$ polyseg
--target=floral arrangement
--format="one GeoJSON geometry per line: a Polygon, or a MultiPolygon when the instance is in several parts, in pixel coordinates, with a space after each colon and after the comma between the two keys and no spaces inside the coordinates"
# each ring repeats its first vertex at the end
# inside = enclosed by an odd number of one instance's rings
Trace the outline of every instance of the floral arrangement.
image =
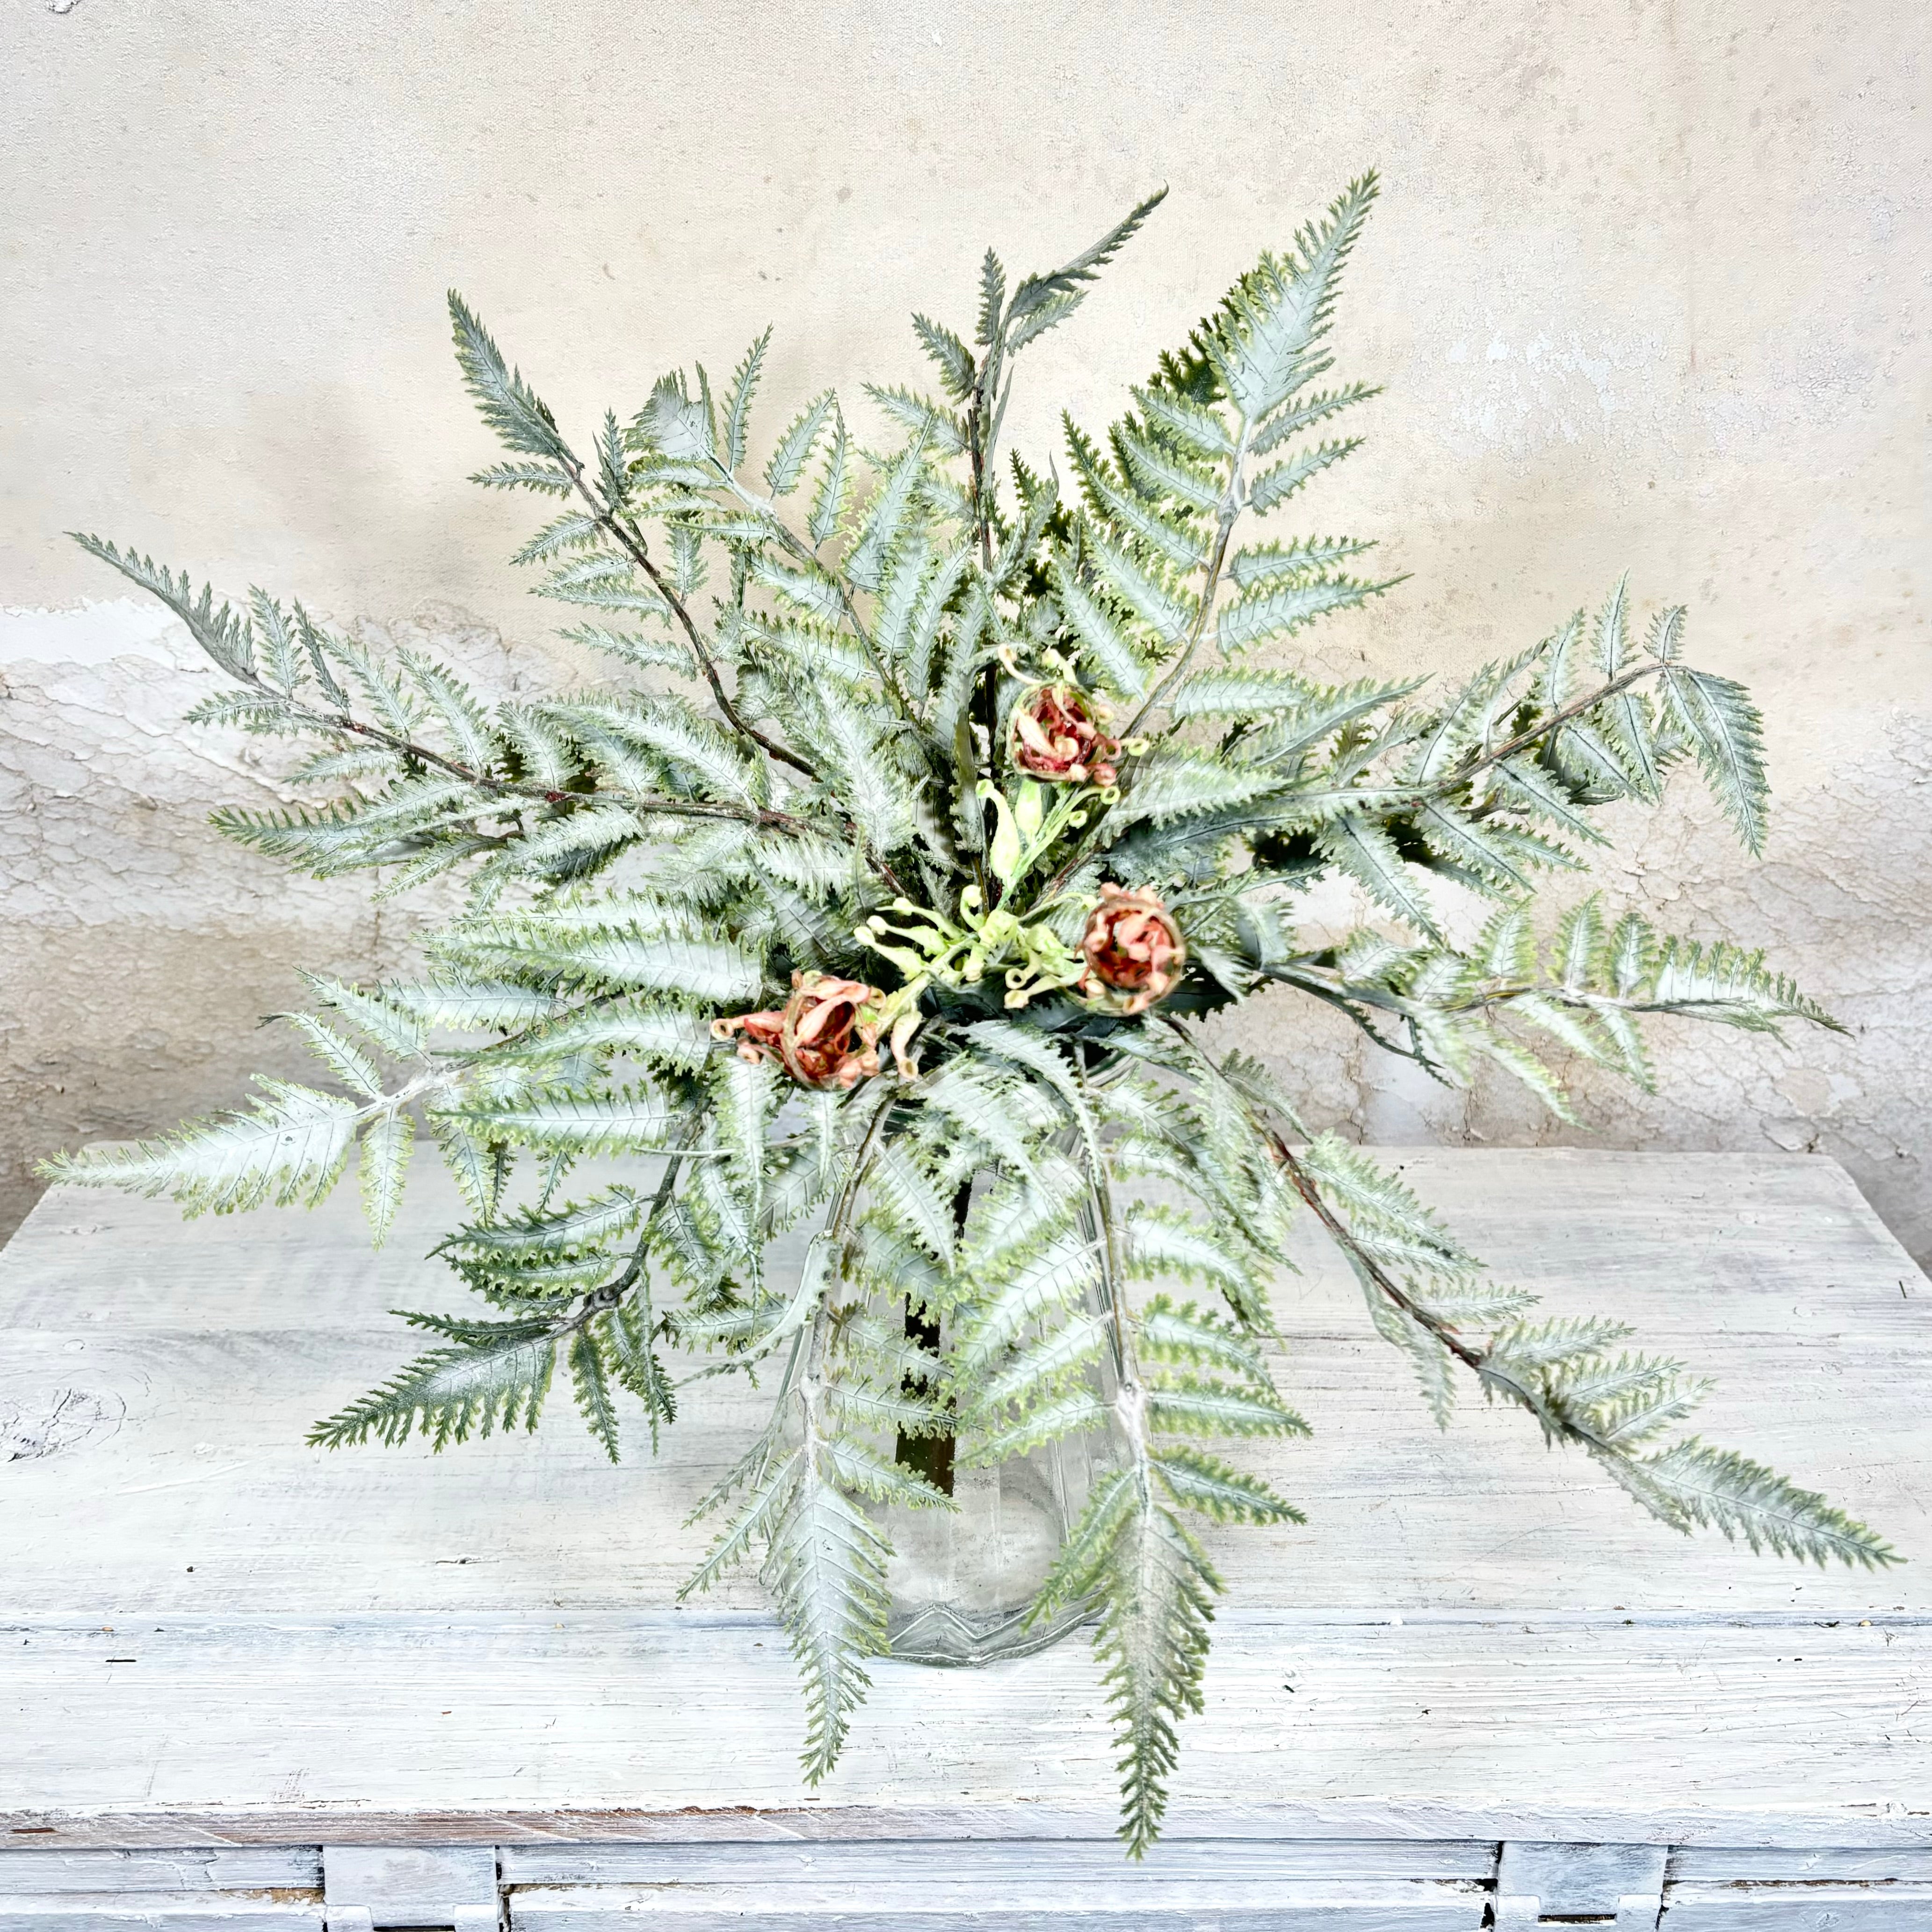
{"type": "Polygon", "coordinates": [[[1461,1377],[1577,1450],[1661,1521],[1816,1560],[1893,1561],[1874,1534],[1745,1456],[1674,1434],[1703,1387],[1600,1319],[1542,1319],[1358,1147],[1308,1130],[1262,1063],[1211,1046],[1204,1019],[1274,987],[1323,1003],[1446,1082],[1498,1065],[1567,1118],[1566,1071],[1592,1065],[1648,1079],[1642,1023],[1666,1015],[1760,1030],[1829,1018],[1754,953],[1668,935],[1589,896],[1539,922],[1539,883],[1580,868],[1606,805],[1651,802],[1694,768],[1751,853],[1766,824],[1758,716],[1739,686],[1688,662],[1679,608],[1636,622],[1624,591],[1470,677],[1324,682],[1295,662],[1297,633],[1386,591],[1359,539],[1306,536],[1238,541],[1358,446],[1316,435],[1374,391],[1321,383],[1337,280],[1376,191],[1369,177],[1240,280],[1098,438],[1067,423],[1065,477],[1000,452],[1018,358],[1074,312],[1160,195],[1063,267],[1012,283],[988,252],[973,337],[916,316],[938,392],[868,387],[882,440],[862,442],[832,392],[806,402],[752,467],[752,418],[769,331],[723,388],[680,370],[580,449],[458,297],[449,305],[463,376],[507,454],[476,480],[553,500],[554,514],[518,554],[616,672],[594,690],[486,705],[447,668],[405,650],[382,658],[260,591],[237,608],[142,556],[80,540],[173,609],[232,682],[196,720],[307,742],[292,778],[320,802],[217,819],[226,834],[319,875],[374,868],[384,896],[459,874],[463,910],[423,936],[424,976],[368,987],[310,976],[314,1010],[289,1015],[333,1077],[326,1088],[265,1079],[251,1110],[50,1163],[58,1179],[172,1196],[193,1213],[320,1200],[352,1158],[377,1239],[391,1225],[418,1132],[432,1138],[467,1202],[441,1250],[490,1312],[410,1316],[434,1346],[314,1432],[326,1444],[533,1426],[556,1371],[614,1458],[627,1399],[656,1436],[676,1414],[680,1376],[781,1366],[770,1424],[703,1508],[721,1526],[692,1588],[758,1552],[802,1674],[810,1778],[830,1770],[886,1637],[892,1526],[905,1510],[946,1510],[952,1471],[1088,1433],[1108,1456],[1040,1595],[1040,1616],[1089,1608],[1120,1739],[1125,1841],[1138,1854],[1156,1834],[1182,1715],[1199,1707],[1217,1578],[1196,1524],[1300,1521],[1294,1505],[1211,1444],[1305,1428],[1277,1390],[1267,1285],[1300,1214],[1326,1229],[1445,1424],[1461,1377]],[[1304,937],[1306,895],[1337,872],[1360,887],[1361,920],[1346,935],[1304,937]],[[767,1269],[775,1236],[809,1234],[795,1278],[767,1269]],[[1443,906],[1494,905],[1466,944],[1443,906]]]}

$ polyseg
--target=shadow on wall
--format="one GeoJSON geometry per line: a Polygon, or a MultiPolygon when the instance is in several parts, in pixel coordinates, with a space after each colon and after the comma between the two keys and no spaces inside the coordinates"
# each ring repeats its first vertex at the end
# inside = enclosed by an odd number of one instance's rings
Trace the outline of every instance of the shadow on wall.
{"type": "MultiPolygon", "coordinates": [[[[367,879],[306,880],[227,842],[206,823],[218,806],[274,809],[292,796],[270,777],[286,749],[275,741],[182,728],[181,716],[220,682],[182,629],[151,607],[124,601],[67,612],[0,616],[0,1234],[10,1232],[39,1194],[32,1164],[52,1149],[165,1130],[184,1115],[237,1105],[251,1072],[314,1078],[314,1064],[286,1028],[261,1028],[262,1017],[304,1002],[300,969],[362,978],[401,967],[412,930],[438,910],[434,893],[373,907],[367,879]]],[[[484,689],[506,693],[556,675],[542,652],[506,648],[499,634],[448,609],[431,609],[370,638],[417,645],[458,666],[484,689]]]]}
{"type": "Polygon", "coordinates": [[[1694,786],[1682,785],[1656,814],[1634,812],[1588,883],[1612,908],[1636,909],[1666,930],[1766,947],[1768,964],[1790,974],[1849,1028],[1846,1036],[1796,1024],[1778,1040],[1688,1022],[1654,1021],[1648,1030],[1658,1083],[1649,1095],[1597,1067],[1577,1067],[1574,1087],[1581,1126],[1557,1121],[1520,1084],[1489,1069],[1468,1094],[1442,1087],[1411,1064],[1378,1050],[1332,1010],[1290,994],[1268,996],[1224,1022],[1228,1036],[1266,1058],[1304,1106],[1310,1125],[1390,1144],[1420,1142],[1821,1153],[1844,1164],[1897,1237],[1922,1264],[1932,1262],[1932,1130],[1924,1098],[1932,1088],[1932,963],[1921,929],[1923,854],[1932,848],[1932,721],[1902,712],[1875,734],[1873,748],[1822,786],[1795,789],[1777,799],[1769,859],[1745,862],[1694,786]]]}
{"type": "MultiPolygon", "coordinates": [[[[218,804],[272,806],[286,796],[272,778],[276,743],[181,729],[178,718],[216,680],[181,631],[148,608],[128,602],[0,622],[0,1232],[10,1232],[38,1194],[32,1163],[52,1148],[160,1131],[187,1114],[236,1104],[254,1070],[312,1077],[313,1065],[287,1031],[256,1023],[302,998],[299,968],[364,977],[402,966],[412,929],[438,910],[432,897],[372,908],[366,880],[307,881],[218,837],[205,822],[218,804]]],[[[1932,964],[1921,941],[1915,874],[1932,842],[1932,724],[1900,715],[1865,755],[1822,785],[1780,795],[1769,862],[1744,864],[1693,787],[1657,814],[1634,814],[1594,884],[1670,929],[1759,944],[1852,1028],[1848,1038],[1795,1028],[1785,1043],[1686,1022],[1654,1028],[1658,1091],[1646,1096],[1592,1069],[1580,1082],[1585,1132],[1552,1121],[1526,1092],[1489,1075],[1468,1095],[1442,1088],[1362,1040],[1344,1020],[1284,989],[1263,996],[1222,1023],[1228,1035],[1269,1058],[1318,1125],[1375,1141],[1819,1151],[1842,1161],[1909,1249],[1932,1260],[1926,1092],[1932,1090],[1932,964]]],[[[506,694],[555,678],[558,662],[445,607],[364,634],[418,646],[454,664],[487,692],[506,694]]]]}

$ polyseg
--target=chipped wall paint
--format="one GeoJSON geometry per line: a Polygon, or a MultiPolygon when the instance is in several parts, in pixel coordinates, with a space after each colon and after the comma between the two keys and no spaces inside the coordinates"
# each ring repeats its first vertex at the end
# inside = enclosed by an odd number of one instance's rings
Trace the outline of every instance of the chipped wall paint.
{"type": "MultiPolygon", "coordinates": [[[[562,662],[506,563],[523,513],[461,483],[488,454],[449,367],[440,297],[458,281],[568,422],[634,403],[674,360],[727,366],[767,320],[779,322],[766,383],[775,410],[830,382],[918,379],[905,313],[970,314],[974,264],[991,240],[1021,269],[1056,260],[1162,180],[1171,200],[1076,320],[1035,350],[1011,424],[1021,447],[1047,452],[1060,402],[1096,422],[1242,266],[1371,160],[1387,184],[1340,309],[1339,374],[1388,386],[1362,418],[1370,449],[1304,498],[1301,526],[1375,536],[1409,580],[1376,609],[1309,634],[1331,673],[1418,664],[1452,672],[1531,640],[1628,567],[1640,598],[1688,601],[1702,661],[1750,681],[1765,703],[1779,805],[1766,863],[1742,872],[1694,791],[1628,833],[1599,883],[1668,924],[1765,944],[1853,1029],[1775,1044],[1686,1028],[1660,1035],[1656,1096],[1588,1082],[1585,1113],[1610,1145],[1817,1148],[1842,1160],[1918,1252],[1932,1252],[1932,967],[1919,928],[1932,874],[1932,665],[1925,627],[1932,156],[1920,9],[1904,0],[1426,3],[1285,15],[1268,0],[1002,4],[686,5],[668,25],[578,0],[412,10],[356,0],[322,9],[95,1],[0,17],[10,202],[0,315],[10,384],[0,478],[0,1202],[2,1228],[31,1199],[34,1154],[235,1101],[250,1068],[294,1069],[292,1043],[256,1021],[298,998],[297,966],[368,974],[406,958],[409,916],[345,882],[296,881],[208,832],[209,810],[280,796],[259,745],[183,734],[174,722],[211,682],[176,632],[59,536],[92,526],[238,589],[258,580],[371,632],[404,631],[497,692],[544,685],[562,662]]],[[[1449,1094],[1282,994],[1228,1022],[1306,1095],[1311,1114],[1376,1139],[1570,1140],[1500,1084],[1449,1094]]]]}

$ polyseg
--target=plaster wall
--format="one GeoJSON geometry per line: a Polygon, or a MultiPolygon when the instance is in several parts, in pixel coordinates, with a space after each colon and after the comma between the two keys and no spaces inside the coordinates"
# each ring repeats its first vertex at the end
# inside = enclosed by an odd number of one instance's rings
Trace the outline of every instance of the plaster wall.
{"type": "MultiPolygon", "coordinates": [[[[1372,447],[1306,499],[1310,526],[1377,536],[1410,580],[1374,610],[1332,622],[1313,646],[1333,668],[1460,668],[1532,640],[1629,566],[1640,597],[1688,602],[1701,661],[1757,688],[1780,802],[1766,862],[1747,870],[1693,792],[1630,832],[1600,883],[1674,926],[1764,943],[1852,1029],[1774,1044],[1684,1028],[1660,1040],[1658,1094],[1588,1088],[1595,1135],[1606,1145],[1817,1148],[1844,1160],[1907,1243],[1932,1252],[1932,971],[1919,911],[1932,878],[1932,677],[1925,624],[1931,153],[1922,9],[1909,0],[1564,0],[1285,9],[1275,0],[1124,4],[597,6],[588,0],[335,0],[326,8],[223,0],[14,0],[0,22],[4,406],[0,419],[0,1230],[28,1204],[34,1156],[236,1100],[248,1070],[292,1066],[292,1047],[257,1019],[300,998],[297,966],[367,974],[406,954],[409,912],[372,912],[360,886],[296,881],[206,830],[208,809],[278,795],[256,747],[175,727],[211,680],[175,630],[59,536],[92,527],[237,589],[260,581],[346,623],[417,632],[498,691],[555,675],[550,622],[506,563],[524,514],[462,482],[489,452],[448,361],[441,296],[459,284],[568,423],[634,406],[663,368],[697,356],[718,369],[776,319],[768,398],[918,376],[908,310],[969,316],[978,251],[992,241],[1019,270],[1059,260],[1159,182],[1171,200],[1076,321],[1032,351],[1016,440],[1046,454],[1059,404],[1096,422],[1245,265],[1370,162],[1387,182],[1340,310],[1340,373],[1388,386],[1364,417],[1372,447]]],[[[1426,1087],[1286,993],[1229,1022],[1309,1096],[1311,1112],[1378,1138],[1552,1138],[1528,1099],[1486,1082],[1467,1097],[1426,1087]]]]}

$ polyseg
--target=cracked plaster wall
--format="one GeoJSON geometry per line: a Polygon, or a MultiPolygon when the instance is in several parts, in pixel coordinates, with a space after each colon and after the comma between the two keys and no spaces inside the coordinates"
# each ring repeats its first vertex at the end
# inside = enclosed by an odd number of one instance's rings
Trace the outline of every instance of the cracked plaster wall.
{"type": "MultiPolygon", "coordinates": [[[[322,9],[82,3],[8,10],[0,47],[10,79],[0,322],[10,375],[0,454],[0,1230],[29,1204],[34,1155],[234,1100],[249,1069],[292,1070],[292,1046],[256,1021],[298,996],[297,966],[366,974],[406,956],[410,913],[372,910],[358,886],[294,880],[207,831],[209,809],[276,795],[252,747],[180,733],[172,722],[210,683],[174,630],[59,538],[93,526],[238,588],[259,580],[348,622],[410,628],[494,690],[542,685],[560,662],[506,565],[522,512],[462,484],[487,452],[448,367],[440,294],[459,281],[568,422],[634,400],[675,359],[726,365],[767,319],[779,322],[766,393],[792,403],[824,382],[916,378],[908,310],[967,315],[978,250],[992,239],[1022,268],[1058,257],[1159,181],[1172,200],[1075,322],[1032,352],[1012,432],[1042,452],[1060,401],[1096,422],[1245,263],[1371,160],[1387,184],[1340,310],[1340,372],[1388,386],[1363,418],[1370,448],[1307,497],[1300,525],[1376,535],[1410,580],[1376,609],[1318,634],[1327,665],[1458,668],[1532,639],[1629,566],[1640,596],[1688,601],[1701,661],[1751,682],[1764,703],[1780,807],[1766,863],[1742,868],[1694,791],[1630,826],[1600,883],[1667,924],[1765,944],[1852,1028],[1774,1044],[1690,1028],[1660,1036],[1655,1096],[1586,1079],[1585,1111],[1601,1144],[1820,1149],[1844,1161],[1908,1244],[1932,1251],[1928,966],[1919,913],[1932,875],[1932,690],[1925,637],[1929,143],[1922,20],[1906,2],[1388,4],[1288,16],[1262,0],[1167,4],[731,6],[616,16],[586,0],[408,9],[355,0],[322,9]]],[[[1574,1140],[1498,1083],[1447,1094],[1282,994],[1230,1022],[1330,1120],[1374,1139],[1574,1140]]]]}

